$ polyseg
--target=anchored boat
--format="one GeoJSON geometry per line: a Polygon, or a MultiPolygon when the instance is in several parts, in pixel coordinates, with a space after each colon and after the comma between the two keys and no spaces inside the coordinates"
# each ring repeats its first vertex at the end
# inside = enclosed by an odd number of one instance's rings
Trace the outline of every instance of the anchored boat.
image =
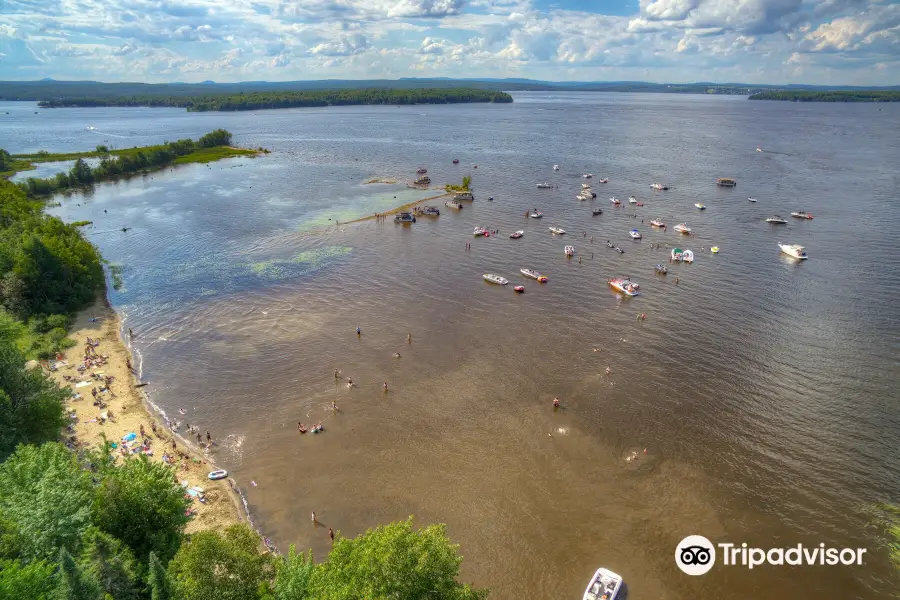
{"type": "Polygon", "coordinates": [[[565,255],[570,257],[575,255],[575,247],[570,245],[566,245],[564,249],[565,255]]]}
{"type": "Polygon", "coordinates": [[[631,282],[629,278],[614,278],[609,280],[609,285],[618,291],[630,296],[635,296],[640,294],[640,287],[638,284],[631,282]]]}
{"type": "Polygon", "coordinates": [[[792,212],[791,215],[792,217],[797,218],[810,220],[814,218],[813,215],[801,210],[801,211],[792,212]]]}
{"type": "Polygon", "coordinates": [[[557,235],[566,234],[565,230],[559,227],[555,226],[552,226],[548,228],[550,232],[557,235]]]}
{"type": "Polygon", "coordinates": [[[651,189],[659,191],[668,190],[670,186],[663,184],[658,183],[654,183],[650,185],[651,189]]]}
{"type": "Polygon", "coordinates": [[[508,280],[499,275],[493,274],[484,274],[483,277],[485,281],[496,284],[501,285],[508,285],[508,280]]]}
{"type": "Polygon", "coordinates": [[[602,209],[597,208],[592,210],[592,215],[594,216],[601,215],[602,213],[602,209]]]}
{"type": "Polygon", "coordinates": [[[478,226],[477,228],[476,226],[473,232],[473,235],[477,237],[480,236],[489,236],[489,234],[488,230],[483,227],[478,226]]]}
{"type": "Polygon", "coordinates": [[[804,247],[799,245],[785,244],[778,242],[779,247],[783,253],[795,258],[799,259],[804,260],[808,258],[807,253],[804,247]]]}
{"type": "Polygon", "coordinates": [[[692,263],[694,260],[694,255],[692,251],[688,249],[689,250],[684,250],[683,253],[682,258],[683,262],[692,263]]]}
{"type": "Polygon", "coordinates": [[[425,216],[440,216],[440,212],[438,208],[434,207],[423,207],[419,212],[420,215],[425,216]]]}
{"type": "Polygon", "coordinates": [[[656,227],[665,228],[666,226],[665,222],[659,219],[653,219],[655,220],[651,220],[650,225],[656,227]]]}
{"type": "Polygon", "coordinates": [[[552,187],[550,184],[545,182],[546,183],[539,183],[535,186],[539,189],[551,189],[552,187]]]}
{"type": "Polygon", "coordinates": [[[530,217],[535,219],[539,219],[543,217],[543,213],[540,211],[531,211],[529,215],[530,217]]]}
{"type": "Polygon", "coordinates": [[[684,223],[680,223],[674,227],[674,231],[684,234],[689,234],[691,233],[691,229],[684,223]]]}
{"type": "Polygon", "coordinates": [[[456,192],[453,199],[457,201],[473,201],[475,196],[470,192],[467,191],[463,192],[456,192]]]}
{"type": "Polygon", "coordinates": [[[527,277],[535,280],[541,283],[544,283],[548,281],[548,278],[537,271],[530,269],[524,268],[520,269],[520,273],[527,277]]]}
{"type": "Polygon", "coordinates": [[[524,233],[525,232],[520,230],[513,233],[508,236],[512,239],[517,239],[521,238],[524,234],[524,233]]]}
{"type": "Polygon", "coordinates": [[[632,229],[629,233],[630,237],[633,239],[641,239],[641,235],[638,229],[632,229]]]}
{"type": "Polygon", "coordinates": [[[408,212],[399,212],[394,218],[394,223],[415,223],[416,219],[413,215],[408,212]]]}
{"type": "Polygon", "coordinates": [[[701,210],[705,210],[706,208],[707,207],[703,204],[698,202],[694,204],[695,207],[701,210]]]}
{"type": "Polygon", "coordinates": [[[725,187],[736,187],[736,180],[732,178],[717,178],[716,183],[718,186],[725,187]]]}
{"type": "Polygon", "coordinates": [[[638,202],[636,198],[632,196],[630,196],[629,199],[628,198],[630,204],[637,204],[637,202],[638,202]]]}
{"type": "Polygon", "coordinates": [[[463,205],[458,202],[459,201],[453,200],[451,200],[444,203],[446,207],[459,210],[463,208],[463,205]]]}
{"type": "Polygon", "coordinates": [[[766,222],[772,224],[786,224],[787,222],[786,220],[781,217],[777,215],[773,216],[765,219],[766,222]]]}
{"type": "Polygon", "coordinates": [[[667,267],[661,264],[657,264],[655,268],[655,270],[657,274],[666,275],[667,273],[667,267]]]}
{"type": "Polygon", "coordinates": [[[616,600],[621,589],[623,580],[619,575],[605,568],[600,568],[596,572],[588,585],[582,600],[616,600]]]}

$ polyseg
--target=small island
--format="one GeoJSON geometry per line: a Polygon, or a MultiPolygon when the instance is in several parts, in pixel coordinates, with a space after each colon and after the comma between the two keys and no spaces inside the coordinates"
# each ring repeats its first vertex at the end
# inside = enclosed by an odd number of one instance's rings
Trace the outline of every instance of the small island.
{"type": "Polygon", "coordinates": [[[803,102],[900,102],[900,90],[887,91],[881,90],[849,90],[821,91],[799,90],[773,90],[757,93],[749,96],[749,100],[769,100],[803,102]]]}
{"type": "Polygon", "coordinates": [[[31,178],[17,184],[24,191],[33,196],[47,195],[60,190],[87,186],[91,184],[149,171],[158,170],[170,165],[196,163],[206,163],[226,158],[241,156],[253,156],[269,152],[263,148],[253,149],[236,148],[230,145],[232,134],[224,129],[217,129],[196,140],[184,139],[159,145],[121,149],[110,149],[100,144],[94,151],[67,153],[52,153],[44,151],[33,154],[23,154],[11,155],[0,148],[0,176],[9,177],[20,171],[33,170],[36,163],[75,160],[75,164],[68,173],[62,172],[47,178],[31,178]],[[100,163],[93,168],[86,162],[85,158],[100,158],[100,163]]]}
{"type": "Polygon", "coordinates": [[[513,103],[513,97],[502,91],[468,88],[430,89],[354,89],[315,91],[269,91],[231,94],[192,96],[66,97],[38,102],[40,108],[79,107],[182,107],[193,112],[220,111],[239,111],[282,108],[357,105],[400,105],[478,103],[513,103]]]}

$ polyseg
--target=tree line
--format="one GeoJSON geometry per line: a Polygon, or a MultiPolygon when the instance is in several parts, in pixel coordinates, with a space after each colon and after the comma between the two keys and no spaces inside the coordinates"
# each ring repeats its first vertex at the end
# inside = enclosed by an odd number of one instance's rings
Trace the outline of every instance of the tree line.
{"type": "MultiPolygon", "coordinates": [[[[18,184],[23,191],[36,196],[49,194],[61,190],[89,185],[95,182],[103,181],[153,168],[157,168],[170,164],[178,158],[189,154],[199,149],[230,145],[233,134],[223,129],[217,129],[203,136],[198,140],[184,139],[145,149],[116,155],[103,155],[98,166],[92,167],[80,157],[68,173],[63,172],[47,178],[30,178],[18,184]]],[[[101,153],[107,150],[105,146],[98,146],[97,150],[101,153]]]]}
{"type": "Polygon", "coordinates": [[[800,90],[790,91],[767,91],[751,95],[750,100],[768,100],[810,102],[900,102],[900,91],[858,90],[836,91],[804,91],[800,90]]]}
{"type": "Polygon", "coordinates": [[[282,108],[352,105],[392,105],[478,103],[511,103],[514,99],[508,94],[501,91],[470,88],[386,89],[365,89],[286,91],[273,91],[201,96],[195,97],[173,96],[75,97],[66,97],[38,102],[40,107],[47,108],[74,106],[85,107],[108,106],[160,106],[183,107],[190,111],[235,111],[282,108]]]}

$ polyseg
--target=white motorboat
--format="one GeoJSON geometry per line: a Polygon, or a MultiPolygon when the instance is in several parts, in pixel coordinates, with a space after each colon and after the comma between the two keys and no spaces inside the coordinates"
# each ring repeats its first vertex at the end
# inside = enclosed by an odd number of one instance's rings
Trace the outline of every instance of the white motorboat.
{"type": "Polygon", "coordinates": [[[415,223],[417,218],[408,212],[401,212],[394,216],[394,223],[415,223]]]}
{"type": "Polygon", "coordinates": [[[583,600],[616,600],[623,584],[621,576],[605,568],[600,568],[596,572],[589,583],[583,596],[583,600]]]}
{"type": "Polygon", "coordinates": [[[598,180],[598,182],[604,184],[608,183],[608,178],[602,178],[598,180]]]}
{"type": "Polygon", "coordinates": [[[574,256],[575,252],[575,247],[570,245],[566,245],[568,246],[565,246],[564,251],[566,256],[570,257],[574,256]]]}
{"type": "Polygon", "coordinates": [[[457,201],[473,201],[474,199],[472,192],[466,191],[462,192],[455,193],[455,194],[453,199],[457,201]]]}
{"type": "Polygon", "coordinates": [[[680,248],[672,248],[670,256],[672,262],[679,262],[683,260],[683,253],[684,251],[680,248]]]}
{"type": "Polygon", "coordinates": [[[665,222],[664,222],[660,219],[654,219],[650,221],[651,226],[665,228],[666,226],[665,222]]]}
{"type": "Polygon", "coordinates": [[[520,269],[520,273],[529,278],[536,280],[541,283],[547,282],[548,278],[539,272],[531,269],[524,268],[520,269]]]}
{"type": "Polygon", "coordinates": [[[531,218],[538,219],[543,217],[543,213],[540,211],[531,211],[529,215],[531,218]]]}
{"type": "Polygon", "coordinates": [[[483,275],[484,280],[488,282],[493,283],[500,285],[506,285],[510,282],[506,279],[501,276],[494,274],[488,274],[483,275]]]}
{"type": "Polygon", "coordinates": [[[489,234],[488,230],[483,227],[478,226],[480,227],[475,227],[473,234],[473,235],[477,237],[480,236],[488,236],[489,234]]]}
{"type": "Polygon", "coordinates": [[[554,234],[560,235],[566,233],[565,230],[557,226],[551,226],[550,228],[549,226],[549,231],[554,234]]]}
{"type": "Polygon", "coordinates": [[[631,282],[629,278],[614,278],[609,280],[609,285],[618,291],[624,293],[629,296],[635,296],[640,294],[640,287],[638,284],[631,282]]]}
{"type": "Polygon", "coordinates": [[[559,171],[560,169],[559,165],[554,164],[552,168],[555,171],[559,171]]]}
{"type": "Polygon", "coordinates": [[[781,217],[777,215],[773,216],[765,219],[766,222],[772,224],[786,224],[787,222],[786,220],[781,217]]]}
{"type": "Polygon", "coordinates": [[[618,206],[622,203],[621,202],[618,198],[612,197],[609,199],[611,203],[617,206],[618,206]]]}
{"type": "Polygon", "coordinates": [[[630,237],[633,239],[641,239],[641,235],[638,229],[632,229],[629,233],[630,237]]]}
{"type": "Polygon", "coordinates": [[[583,178],[588,179],[590,179],[594,176],[590,173],[585,173],[587,174],[583,174],[583,178]]]}
{"type": "Polygon", "coordinates": [[[783,244],[778,242],[779,247],[783,253],[795,258],[804,260],[808,258],[807,252],[803,246],[792,244],[783,244]]]}
{"type": "Polygon", "coordinates": [[[590,184],[586,183],[582,183],[581,185],[582,189],[591,189],[591,188],[590,184]]]}
{"type": "Polygon", "coordinates": [[[758,202],[756,201],[758,200],[753,197],[748,197],[748,200],[753,203],[758,202]]]}
{"type": "Polygon", "coordinates": [[[680,223],[674,227],[674,231],[684,234],[689,234],[691,233],[691,229],[684,223],[680,223]]]}
{"type": "Polygon", "coordinates": [[[701,210],[705,210],[706,208],[707,207],[703,204],[698,202],[694,204],[695,207],[701,210]]]}
{"type": "Polygon", "coordinates": [[[458,210],[463,208],[463,205],[458,202],[459,201],[454,200],[450,200],[450,201],[445,202],[445,206],[449,208],[456,209],[458,210]]]}
{"type": "Polygon", "coordinates": [[[539,183],[535,186],[539,189],[551,189],[552,187],[550,184],[545,182],[546,183],[539,183]]]}
{"type": "Polygon", "coordinates": [[[692,251],[688,249],[689,250],[684,250],[682,256],[682,260],[683,262],[692,263],[694,260],[694,255],[692,251]]]}
{"type": "Polygon", "coordinates": [[[508,236],[512,239],[518,239],[522,237],[523,237],[524,233],[525,232],[520,230],[513,233],[508,236]]]}
{"type": "Polygon", "coordinates": [[[651,189],[659,191],[667,190],[669,189],[667,185],[662,184],[658,183],[654,183],[650,185],[651,189]]]}
{"type": "Polygon", "coordinates": [[[791,213],[791,216],[795,218],[805,219],[810,220],[814,218],[812,214],[806,212],[801,210],[802,211],[796,211],[791,213]]]}
{"type": "Polygon", "coordinates": [[[632,196],[630,196],[629,199],[628,198],[630,204],[635,204],[638,202],[636,198],[632,196]]]}
{"type": "Polygon", "coordinates": [[[590,200],[594,197],[590,190],[582,190],[581,194],[576,195],[576,199],[583,201],[590,200]]]}

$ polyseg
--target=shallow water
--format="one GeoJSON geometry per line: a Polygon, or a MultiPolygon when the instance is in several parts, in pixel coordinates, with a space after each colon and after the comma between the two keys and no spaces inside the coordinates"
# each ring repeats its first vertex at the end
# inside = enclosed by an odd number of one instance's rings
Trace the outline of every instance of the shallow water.
{"type": "Polygon", "coordinates": [[[347,536],[413,513],[420,522],[445,522],[464,555],[463,578],[493,589],[492,598],[577,598],[598,565],[620,572],[629,584],[629,598],[882,598],[895,588],[891,568],[866,527],[872,502],[898,499],[898,315],[898,182],[900,106],[808,104],[677,95],[522,93],[511,106],[346,107],[235,114],[198,114],[166,109],[60,109],[32,114],[34,105],[4,104],[0,138],[11,152],[142,145],[228,128],[240,145],[268,147],[272,155],[182,167],[64,197],[54,212],[66,219],[95,221],[87,232],[110,262],[123,265],[124,287],[110,295],[133,331],[153,400],[168,413],[185,406],[188,419],[220,439],[218,460],[243,483],[257,522],[276,543],[327,553],[327,529],[310,527],[309,512],[347,536]],[[688,578],[673,565],[674,547],[688,533],[765,548],[798,544],[869,547],[863,567],[715,569],[706,577],[688,578]],[[408,226],[373,222],[335,225],[431,194],[366,181],[378,176],[410,180],[422,164],[437,185],[472,175],[477,199],[471,206],[408,226]],[[642,286],[642,296],[624,299],[607,288],[607,277],[629,275],[642,286]],[[816,219],[772,227],[763,218],[801,208],[816,219]],[[806,245],[811,258],[803,264],[778,253],[777,241],[806,245]],[[483,272],[499,273],[527,289],[524,295],[481,281],[483,272]],[[695,264],[668,265],[666,244],[694,250],[695,264]],[[593,172],[596,201],[575,200],[584,172],[593,172]],[[646,206],[612,209],[607,197],[635,195],[646,206]],[[545,286],[519,276],[521,267],[537,268],[551,278],[545,286]],[[298,436],[296,422],[325,424],[323,435],[298,436]],[[475,224],[500,229],[497,237],[472,238],[475,224]],[[735,190],[715,187],[718,175],[738,178],[735,190]],[[334,381],[334,368],[355,380],[353,390],[334,381]],[[685,221],[697,234],[688,239],[670,228],[685,221]],[[542,221],[522,216],[532,206],[545,211],[542,221]],[[651,192],[654,180],[672,184],[669,192],[651,192]],[[670,224],[663,232],[649,227],[656,216],[670,224]],[[603,245],[609,239],[627,251],[620,256],[603,245]],[[670,266],[667,277],[653,274],[657,262],[670,266]],[[639,243],[626,235],[635,226],[645,235],[639,243]],[[565,244],[577,246],[574,260],[562,255],[565,244]],[[566,236],[551,236],[549,225],[563,226],[566,236]],[[535,189],[546,180],[559,189],[535,189]]]}

